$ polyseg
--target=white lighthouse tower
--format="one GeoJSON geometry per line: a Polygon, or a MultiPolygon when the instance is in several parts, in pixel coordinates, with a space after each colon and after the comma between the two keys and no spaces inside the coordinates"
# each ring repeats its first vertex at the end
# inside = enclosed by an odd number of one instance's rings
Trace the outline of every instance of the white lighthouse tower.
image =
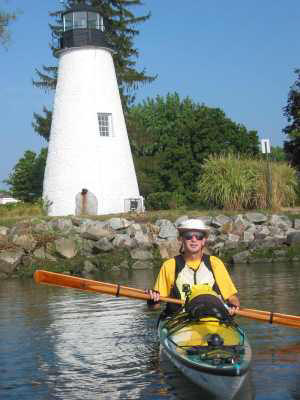
{"type": "Polygon", "coordinates": [[[86,5],[78,5],[62,13],[63,30],[60,40],[58,78],[54,102],[53,114],[43,188],[43,198],[48,206],[48,214],[52,216],[74,215],[76,206],[75,199],[81,193],[91,193],[97,204],[97,214],[104,214],[125,212],[133,208],[143,209],[143,202],[139,191],[129,142],[118,87],[112,56],[113,50],[106,41],[103,20],[100,14],[96,9],[86,5]]]}

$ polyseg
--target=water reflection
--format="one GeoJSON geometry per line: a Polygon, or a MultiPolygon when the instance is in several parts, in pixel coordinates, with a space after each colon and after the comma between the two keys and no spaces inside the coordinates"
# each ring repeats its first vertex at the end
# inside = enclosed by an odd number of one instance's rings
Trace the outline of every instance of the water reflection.
{"type": "MultiPolygon", "coordinates": [[[[172,364],[159,355],[159,347],[156,339],[155,322],[157,314],[148,312],[143,302],[47,286],[37,286],[31,281],[5,281],[0,283],[0,398],[5,400],[26,399],[34,400],[119,399],[168,400],[209,398],[205,394],[184,378],[172,364]]],[[[239,395],[239,399],[275,400],[300,399],[300,349],[299,330],[239,318],[239,322],[246,328],[254,353],[252,375],[247,385],[239,395]]],[[[231,272],[240,292],[242,303],[245,307],[297,314],[300,294],[298,290],[300,270],[294,266],[236,266],[231,272]]],[[[140,288],[151,287],[155,276],[154,271],[136,271],[133,275],[125,271],[121,274],[105,275],[103,280],[140,288]]]]}

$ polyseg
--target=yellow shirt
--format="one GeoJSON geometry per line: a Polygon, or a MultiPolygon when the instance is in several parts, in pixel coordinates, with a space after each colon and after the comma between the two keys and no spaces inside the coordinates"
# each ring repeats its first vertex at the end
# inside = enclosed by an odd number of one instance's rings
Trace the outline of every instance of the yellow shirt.
{"type": "MultiPolygon", "coordinates": [[[[237,293],[237,289],[235,287],[225,266],[222,261],[218,258],[214,256],[210,256],[211,266],[216,280],[224,300],[226,300],[237,293]]],[[[159,291],[161,296],[168,297],[170,294],[172,286],[174,286],[175,274],[175,259],[173,258],[165,261],[162,266],[159,273],[154,286],[154,290],[159,291]]],[[[196,270],[199,266],[200,260],[195,260],[193,261],[189,261],[185,264],[191,269],[196,270]]]]}

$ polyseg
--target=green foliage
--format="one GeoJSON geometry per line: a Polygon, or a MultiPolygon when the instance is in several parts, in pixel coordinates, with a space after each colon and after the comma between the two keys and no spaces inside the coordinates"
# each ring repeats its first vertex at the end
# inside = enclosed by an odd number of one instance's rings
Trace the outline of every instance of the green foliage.
{"type": "Polygon", "coordinates": [[[272,146],[271,148],[271,152],[270,156],[273,161],[287,161],[287,158],[283,148],[279,146],[272,146]]]}
{"type": "MultiPolygon", "coordinates": [[[[216,207],[235,210],[259,208],[260,210],[268,207],[268,166],[267,162],[261,159],[252,159],[229,154],[224,156],[210,156],[205,161],[198,184],[199,195],[201,199],[212,207],[216,207]]],[[[270,165],[272,177],[272,204],[275,209],[285,206],[293,205],[295,201],[297,185],[296,171],[285,162],[271,162],[270,165]]]]}
{"type": "Polygon", "coordinates": [[[137,167],[138,180],[141,188],[141,193],[145,196],[152,192],[176,192],[183,193],[196,191],[203,160],[211,154],[231,151],[249,155],[259,154],[259,143],[256,131],[247,131],[245,127],[230,120],[223,111],[217,108],[210,108],[202,104],[194,103],[190,98],[180,99],[178,93],[173,93],[165,97],[158,96],[154,99],[148,99],[142,103],[131,108],[128,115],[128,130],[132,149],[137,167]],[[143,182],[147,183],[144,187],[143,182]]]}
{"type": "Polygon", "coordinates": [[[36,132],[47,141],[49,141],[51,124],[52,118],[52,111],[48,110],[44,105],[43,110],[44,116],[34,113],[34,120],[32,124],[33,127],[36,132]]]}
{"type": "Polygon", "coordinates": [[[174,192],[156,192],[149,194],[146,199],[146,208],[148,209],[155,210],[159,210],[176,209],[181,208],[185,206],[185,198],[183,194],[174,192]]]}
{"type": "Polygon", "coordinates": [[[287,155],[287,159],[295,166],[299,169],[300,165],[300,69],[296,69],[295,72],[297,76],[296,80],[292,86],[291,86],[289,91],[287,105],[284,109],[284,114],[287,118],[288,124],[282,131],[288,136],[288,140],[284,144],[284,149],[287,155]]]}
{"type": "Polygon", "coordinates": [[[47,153],[47,149],[43,148],[39,155],[31,151],[26,151],[23,157],[18,161],[9,177],[5,182],[10,186],[10,191],[13,196],[17,199],[21,200],[25,202],[32,202],[36,200],[42,196],[42,189],[45,165],[46,161],[47,153]]]}

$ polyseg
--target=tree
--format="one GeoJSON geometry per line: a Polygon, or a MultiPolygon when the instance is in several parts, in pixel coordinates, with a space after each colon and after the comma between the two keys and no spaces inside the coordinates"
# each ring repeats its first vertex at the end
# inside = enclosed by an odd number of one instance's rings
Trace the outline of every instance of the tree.
{"type": "Polygon", "coordinates": [[[271,159],[274,161],[287,161],[286,155],[283,148],[279,146],[271,146],[271,159]]]}
{"type": "Polygon", "coordinates": [[[47,154],[47,149],[43,147],[38,156],[36,153],[29,150],[25,152],[23,157],[18,161],[8,179],[3,182],[7,183],[10,187],[10,193],[16,198],[25,202],[31,202],[36,200],[42,196],[42,187],[45,167],[47,154]]]}
{"type": "Polygon", "coordinates": [[[16,19],[16,13],[9,13],[2,10],[0,10],[0,43],[2,43],[2,45],[6,45],[8,42],[10,38],[10,33],[8,28],[10,23],[16,19]]]}
{"type": "Polygon", "coordinates": [[[166,98],[158,96],[154,99],[148,99],[141,104],[131,108],[128,117],[128,130],[136,165],[143,168],[137,168],[138,177],[142,194],[146,195],[151,191],[174,191],[185,193],[189,191],[194,192],[198,190],[196,186],[204,159],[210,155],[228,152],[253,155],[259,154],[259,143],[256,131],[248,131],[243,125],[235,123],[228,118],[222,110],[195,103],[189,98],[182,99],[176,94],[167,94],[166,98]],[[144,184],[148,184],[147,193],[144,192],[144,184]],[[149,182],[153,182],[153,187],[149,189],[149,182]]]}
{"type": "MultiPolygon", "coordinates": [[[[157,77],[146,75],[146,70],[137,71],[136,64],[140,52],[134,47],[134,38],[139,34],[139,30],[135,29],[137,25],[144,22],[150,18],[150,14],[139,16],[135,16],[130,10],[130,8],[142,5],[141,0],[68,0],[64,3],[66,9],[80,3],[85,3],[94,7],[100,12],[104,19],[107,32],[108,39],[116,51],[113,56],[120,93],[125,111],[133,104],[135,97],[135,92],[140,85],[152,82],[157,77]]],[[[54,90],[57,82],[57,66],[43,66],[42,71],[36,70],[38,79],[33,81],[34,86],[47,90],[54,90]]],[[[34,128],[36,132],[48,140],[49,139],[51,120],[51,113],[48,109],[44,108],[45,117],[34,113],[34,128]]],[[[49,14],[55,18],[55,25],[50,25],[53,35],[57,37],[62,28],[62,24],[60,18],[60,12],[56,11],[49,14]]],[[[57,57],[55,53],[56,48],[52,47],[53,55],[57,57]]]]}
{"type": "Polygon", "coordinates": [[[287,106],[284,109],[284,114],[287,118],[288,125],[282,131],[288,136],[288,140],[284,142],[284,150],[287,156],[287,158],[295,167],[300,168],[300,69],[296,69],[295,72],[297,75],[296,81],[294,83],[290,88],[288,96],[287,106]]]}

